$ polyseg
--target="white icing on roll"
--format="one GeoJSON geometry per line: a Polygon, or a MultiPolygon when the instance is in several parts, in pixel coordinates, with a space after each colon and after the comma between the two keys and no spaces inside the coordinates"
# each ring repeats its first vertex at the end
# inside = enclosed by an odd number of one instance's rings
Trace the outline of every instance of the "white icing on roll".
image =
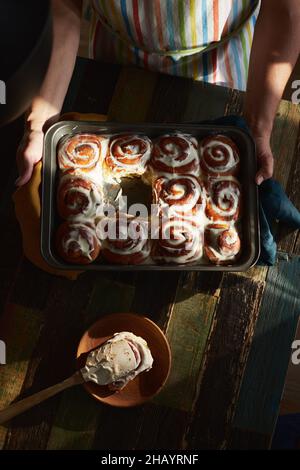
{"type": "Polygon", "coordinates": [[[233,217],[237,213],[238,207],[240,203],[241,194],[240,187],[239,183],[237,179],[233,177],[219,177],[221,178],[211,179],[210,184],[210,192],[209,201],[214,212],[218,214],[222,217],[233,217]],[[217,191],[217,189],[223,181],[229,182],[227,186],[217,191]]]}
{"type": "Polygon", "coordinates": [[[95,167],[100,158],[101,142],[105,142],[105,138],[97,138],[96,136],[87,134],[76,134],[63,141],[58,152],[58,159],[59,165],[62,170],[67,169],[76,169],[89,170],[95,167]],[[84,153],[86,148],[92,151],[90,152],[84,153]]]}
{"type": "Polygon", "coordinates": [[[113,173],[116,172],[119,176],[128,174],[142,175],[146,169],[146,165],[150,157],[152,149],[152,142],[148,137],[139,135],[127,135],[123,136],[117,136],[116,138],[112,138],[109,145],[109,159],[111,163],[108,165],[113,173]],[[141,149],[142,145],[146,148],[141,149]]]}
{"type": "Polygon", "coordinates": [[[202,255],[203,250],[202,233],[200,229],[185,219],[179,220],[171,220],[163,222],[161,228],[161,236],[158,245],[159,245],[158,254],[154,256],[156,259],[178,264],[185,264],[199,259],[202,255]],[[173,234],[172,238],[170,237],[171,231],[173,234]]]}
{"type": "Polygon", "coordinates": [[[126,217],[121,219],[105,218],[101,219],[97,224],[96,229],[96,234],[100,241],[101,239],[102,250],[106,249],[119,256],[131,256],[139,253],[145,259],[150,255],[151,247],[149,242],[148,221],[135,219],[129,219],[126,217]]]}
{"type": "Polygon", "coordinates": [[[73,204],[69,203],[67,204],[63,202],[61,203],[68,209],[75,213],[68,217],[78,217],[84,219],[92,219],[96,216],[97,208],[103,201],[103,194],[99,186],[98,186],[92,181],[87,179],[90,185],[90,188],[86,188],[80,185],[78,186],[71,186],[72,182],[76,181],[77,178],[79,180],[83,177],[79,176],[75,176],[71,174],[65,174],[60,181],[59,190],[65,186],[68,186],[65,195],[66,198],[66,193],[72,194],[73,192],[74,196],[79,193],[79,199],[77,202],[75,196],[73,204]],[[80,207],[80,200],[83,200],[87,202],[86,206],[82,210],[80,207]]]}
{"type": "Polygon", "coordinates": [[[111,384],[117,389],[121,389],[125,386],[138,375],[143,372],[148,371],[152,368],[153,362],[153,357],[146,341],[141,337],[129,332],[123,332],[119,333],[115,333],[114,336],[98,348],[90,352],[87,358],[86,365],[81,371],[83,376],[86,381],[92,381],[100,385],[107,385],[111,384]]]}
{"type": "Polygon", "coordinates": [[[239,252],[240,248],[239,237],[238,233],[236,229],[233,225],[225,225],[222,227],[217,227],[213,225],[206,227],[205,242],[211,252],[216,259],[220,261],[225,261],[234,259],[239,252]],[[226,236],[224,237],[224,241],[227,245],[231,246],[231,252],[227,249],[223,249],[220,243],[220,236],[226,231],[226,236]],[[238,245],[234,248],[234,244],[238,245]]]}
{"type": "Polygon", "coordinates": [[[167,175],[171,174],[178,175],[182,174],[181,168],[187,166],[191,166],[195,167],[183,173],[191,175],[199,176],[199,167],[198,144],[197,140],[190,135],[179,133],[167,134],[158,138],[154,146],[154,149],[152,163],[152,171],[158,175],[167,175]],[[170,142],[165,145],[163,149],[162,145],[165,139],[179,138],[186,145],[186,149],[182,151],[182,147],[174,142],[170,142]],[[185,153],[184,158],[182,158],[182,153],[185,153]],[[159,168],[164,165],[167,168],[159,168]]]}
{"type": "Polygon", "coordinates": [[[225,173],[237,166],[239,162],[239,156],[236,150],[235,144],[228,138],[224,136],[216,136],[210,138],[204,139],[200,145],[200,157],[203,165],[206,171],[212,174],[214,173],[219,174],[225,173]]]}
{"type": "Polygon", "coordinates": [[[154,184],[153,189],[155,197],[155,202],[158,204],[165,214],[169,214],[169,217],[176,216],[182,217],[182,213],[184,213],[184,217],[196,217],[200,219],[204,209],[206,201],[206,197],[204,189],[198,180],[192,176],[182,175],[174,178],[160,177],[154,184]]]}
{"type": "Polygon", "coordinates": [[[74,247],[74,243],[80,250],[82,256],[92,260],[92,254],[94,250],[95,232],[92,228],[79,222],[75,222],[69,225],[68,238],[64,237],[62,241],[62,247],[67,256],[69,249],[74,247]],[[81,231],[84,232],[85,236],[82,236],[81,231]]]}

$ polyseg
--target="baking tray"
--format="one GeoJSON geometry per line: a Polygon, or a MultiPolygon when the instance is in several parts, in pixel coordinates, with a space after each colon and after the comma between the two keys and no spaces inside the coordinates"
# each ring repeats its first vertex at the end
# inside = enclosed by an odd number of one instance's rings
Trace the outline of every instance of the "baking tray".
{"type": "Polygon", "coordinates": [[[260,248],[258,206],[258,193],[255,181],[255,174],[257,169],[254,143],[251,137],[244,131],[237,127],[227,126],[192,124],[177,123],[167,124],[146,123],[140,124],[129,124],[105,122],[63,121],[52,125],[46,133],[44,141],[42,187],[41,234],[41,253],[47,263],[53,267],[60,269],[73,270],[95,270],[124,271],[128,270],[143,271],[175,271],[221,271],[234,272],[245,271],[255,264],[259,256],[260,248]],[[241,166],[239,177],[242,187],[243,206],[242,229],[242,253],[238,260],[231,265],[223,266],[209,264],[173,265],[122,265],[98,263],[97,262],[87,265],[67,264],[56,255],[53,243],[54,234],[59,220],[56,209],[57,161],[57,145],[63,136],[79,133],[96,133],[100,134],[121,133],[125,132],[143,134],[153,137],[177,131],[190,134],[200,139],[206,136],[220,133],[229,137],[236,142],[240,150],[241,166]]]}

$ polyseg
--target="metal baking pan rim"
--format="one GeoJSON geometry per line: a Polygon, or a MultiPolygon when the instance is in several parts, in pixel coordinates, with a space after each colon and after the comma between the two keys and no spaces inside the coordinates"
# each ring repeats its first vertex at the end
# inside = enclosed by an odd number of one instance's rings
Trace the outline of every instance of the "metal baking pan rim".
{"type": "Polygon", "coordinates": [[[53,207],[51,203],[47,204],[49,201],[48,189],[45,183],[50,176],[46,174],[48,168],[45,161],[45,157],[50,153],[45,150],[51,146],[56,133],[66,126],[70,128],[67,133],[86,132],[97,132],[97,127],[101,133],[113,133],[117,131],[135,131],[139,133],[153,132],[160,130],[160,132],[174,132],[176,129],[182,132],[195,131],[211,133],[231,132],[242,135],[242,138],[248,140],[248,145],[252,145],[252,153],[255,158],[255,145],[251,136],[243,130],[234,126],[230,126],[207,124],[202,125],[198,123],[127,123],[88,121],[60,121],[49,128],[45,135],[44,146],[42,190],[41,229],[41,252],[44,259],[49,265],[57,269],[69,271],[113,271],[117,270],[126,271],[209,271],[242,272],[255,265],[259,257],[260,251],[259,226],[258,197],[257,186],[255,192],[255,207],[254,216],[252,221],[252,229],[255,240],[251,240],[251,251],[249,257],[242,263],[237,263],[229,266],[208,264],[164,265],[155,264],[149,265],[120,265],[106,264],[74,265],[68,264],[58,261],[52,252],[50,229],[53,207]]]}

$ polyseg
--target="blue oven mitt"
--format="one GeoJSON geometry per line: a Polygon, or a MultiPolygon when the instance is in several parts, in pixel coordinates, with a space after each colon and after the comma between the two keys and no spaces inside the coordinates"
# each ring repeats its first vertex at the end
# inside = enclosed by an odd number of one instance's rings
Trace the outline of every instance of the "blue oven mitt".
{"type": "MultiPolygon", "coordinates": [[[[259,204],[260,233],[261,251],[259,260],[257,264],[271,266],[275,264],[276,259],[277,247],[272,231],[272,225],[275,220],[284,223],[288,226],[295,229],[300,229],[300,213],[288,198],[279,182],[271,178],[265,181],[258,187],[259,193],[259,204]]],[[[231,115],[216,119],[212,121],[206,121],[201,123],[206,124],[214,124],[228,126],[238,126],[250,134],[250,132],[245,120],[239,116],[231,115]]]]}

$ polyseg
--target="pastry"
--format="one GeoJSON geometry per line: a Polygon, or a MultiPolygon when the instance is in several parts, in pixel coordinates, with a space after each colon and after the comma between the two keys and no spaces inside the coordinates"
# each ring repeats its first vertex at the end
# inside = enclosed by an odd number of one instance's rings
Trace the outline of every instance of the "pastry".
{"type": "Polygon", "coordinates": [[[214,264],[227,264],[236,260],[240,252],[241,244],[239,235],[235,227],[226,223],[216,223],[212,224],[207,224],[204,235],[204,252],[208,259],[214,264]]]}
{"type": "Polygon", "coordinates": [[[199,145],[199,150],[201,170],[202,170],[204,174],[212,176],[222,176],[235,175],[239,172],[240,160],[239,151],[235,143],[228,137],[221,135],[212,135],[202,140],[199,145]]]}
{"type": "Polygon", "coordinates": [[[153,173],[157,175],[190,175],[199,176],[200,167],[199,167],[198,144],[196,139],[189,135],[177,133],[179,134],[164,135],[156,139],[151,157],[150,164],[153,173]]]}
{"type": "Polygon", "coordinates": [[[160,263],[185,264],[193,262],[197,260],[202,256],[203,248],[203,235],[201,230],[190,221],[185,219],[169,219],[167,220],[162,220],[159,232],[159,239],[155,242],[153,250],[153,258],[160,263]]]}
{"type": "Polygon", "coordinates": [[[105,144],[106,138],[92,134],[76,134],[71,137],[65,139],[61,142],[58,153],[58,160],[59,168],[63,171],[75,169],[84,173],[88,173],[94,170],[99,161],[101,156],[105,150],[105,144]]]}
{"type": "Polygon", "coordinates": [[[93,226],[85,223],[73,221],[69,221],[60,225],[56,233],[56,248],[59,255],[67,262],[75,264],[87,264],[91,263],[99,256],[100,250],[100,243],[96,236],[93,226]]]}
{"type": "Polygon", "coordinates": [[[205,212],[208,219],[212,221],[235,221],[239,219],[241,212],[241,190],[240,185],[237,179],[228,177],[222,178],[210,178],[208,185],[208,197],[205,212]]]}
{"type": "Polygon", "coordinates": [[[97,236],[101,242],[102,248],[102,254],[105,259],[112,263],[126,265],[130,264],[135,265],[145,263],[150,255],[151,248],[150,239],[148,231],[148,220],[146,220],[130,217],[125,214],[120,214],[114,218],[104,218],[99,221],[96,227],[96,232],[97,236]]]}
{"type": "Polygon", "coordinates": [[[60,180],[57,193],[57,202],[58,212],[61,218],[66,219],[74,217],[78,217],[86,219],[93,219],[96,215],[97,209],[103,200],[103,196],[101,188],[98,186],[91,180],[75,173],[74,171],[70,173],[65,173],[60,180]]]}
{"type": "Polygon", "coordinates": [[[146,341],[141,337],[129,332],[123,332],[119,333],[115,333],[113,337],[107,341],[98,348],[90,352],[87,358],[85,366],[81,371],[86,381],[92,381],[100,385],[107,385],[110,390],[121,390],[132,380],[140,374],[148,371],[152,368],[153,362],[153,357],[146,341]]]}
{"type": "Polygon", "coordinates": [[[148,137],[139,135],[119,135],[117,136],[113,136],[110,140],[108,150],[105,159],[106,175],[119,180],[119,178],[129,176],[141,176],[146,170],[146,166],[150,158],[152,147],[152,142],[148,137]]]}
{"type": "Polygon", "coordinates": [[[208,262],[218,264],[230,263],[239,256],[241,242],[236,227],[236,221],[240,220],[242,207],[241,186],[235,176],[240,169],[240,155],[236,144],[225,135],[211,135],[201,141],[199,146],[197,139],[191,135],[176,132],[157,137],[153,141],[147,136],[127,133],[114,135],[78,134],[63,139],[58,148],[59,181],[57,193],[57,206],[59,216],[66,221],[57,229],[56,244],[58,254],[68,263],[89,264],[101,255],[107,262],[120,265],[135,265],[155,263],[164,264],[180,264],[208,262]],[[124,177],[141,177],[144,182],[152,187],[151,215],[147,203],[143,206],[136,204],[127,209],[126,191],[129,187],[121,184],[124,177]],[[139,217],[126,214],[127,210],[130,214],[137,213],[139,217]]]}
{"type": "Polygon", "coordinates": [[[155,180],[153,184],[154,203],[157,204],[164,213],[174,218],[193,217],[196,223],[199,225],[203,222],[203,213],[206,199],[204,187],[196,177],[185,175],[167,178],[168,177],[163,176],[155,180]]]}

